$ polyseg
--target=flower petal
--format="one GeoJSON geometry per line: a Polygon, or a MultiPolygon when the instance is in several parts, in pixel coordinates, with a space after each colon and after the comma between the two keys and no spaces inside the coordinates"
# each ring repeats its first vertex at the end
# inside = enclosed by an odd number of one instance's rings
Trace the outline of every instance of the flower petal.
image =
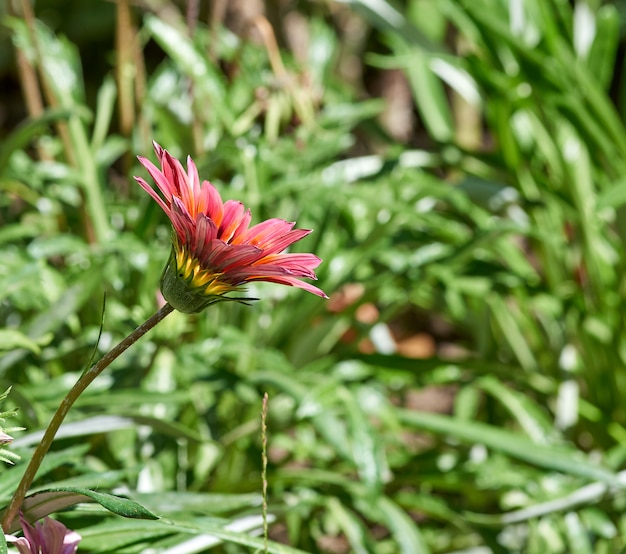
{"type": "Polygon", "coordinates": [[[328,296],[320,289],[309,283],[302,281],[295,277],[284,276],[286,277],[274,277],[254,279],[250,279],[250,281],[259,280],[296,287],[312,293],[318,296],[323,298],[328,299],[328,296]]]}
{"type": "Polygon", "coordinates": [[[200,181],[198,172],[197,167],[194,162],[189,155],[187,158],[187,168],[188,182],[193,195],[193,197],[197,205],[200,196],[201,189],[200,185],[200,181]]]}
{"type": "Polygon", "coordinates": [[[309,270],[313,270],[319,266],[322,262],[322,259],[313,254],[307,253],[283,253],[279,254],[274,254],[264,257],[264,263],[273,263],[282,265],[286,267],[295,266],[307,268],[309,270]]]}
{"type": "Polygon", "coordinates": [[[6,542],[14,544],[17,548],[20,554],[39,554],[35,551],[31,550],[30,544],[25,537],[15,537],[11,535],[5,535],[6,542]]]}
{"type": "Polygon", "coordinates": [[[149,160],[138,155],[138,160],[145,168],[153,179],[168,203],[171,203],[172,196],[178,193],[174,185],[168,181],[164,174],[149,160]]]}
{"type": "Polygon", "coordinates": [[[224,205],[224,215],[219,228],[218,237],[225,242],[228,243],[232,238],[244,218],[245,210],[243,203],[233,200],[228,200],[224,205]]]}
{"type": "Polygon", "coordinates": [[[202,261],[210,250],[211,243],[217,236],[217,228],[214,222],[209,217],[204,214],[198,214],[196,220],[194,234],[191,238],[191,244],[190,246],[192,257],[202,261]]]}
{"type": "Polygon", "coordinates": [[[204,213],[210,217],[218,227],[222,223],[224,205],[219,193],[211,183],[205,180],[202,184],[201,192],[197,204],[199,213],[204,213]]]}
{"type": "Polygon", "coordinates": [[[190,244],[196,232],[196,224],[180,199],[175,197],[173,201],[170,219],[173,226],[180,240],[185,244],[190,244]]]}
{"type": "Polygon", "coordinates": [[[268,237],[266,241],[263,244],[263,248],[266,255],[270,255],[281,252],[289,246],[305,237],[312,232],[311,230],[301,229],[296,229],[290,231],[282,236],[278,235],[268,237]]]}
{"type": "Polygon", "coordinates": [[[194,202],[193,195],[188,179],[187,174],[183,168],[181,163],[165,150],[162,159],[162,168],[165,176],[172,185],[176,188],[177,194],[180,198],[193,218],[196,214],[196,203],[194,202]]]}
{"type": "Polygon", "coordinates": [[[296,223],[286,221],[281,219],[273,218],[260,223],[247,230],[238,237],[237,243],[247,243],[256,245],[262,248],[265,248],[265,243],[273,238],[281,236],[289,232],[296,223]]]}
{"type": "Polygon", "coordinates": [[[206,259],[206,263],[217,272],[222,272],[240,266],[246,266],[250,264],[249,260],[262,255],[262,251],[253,245],[229,245],[218,239],[211,241],[210,245],[209,254],[206,259]]]}

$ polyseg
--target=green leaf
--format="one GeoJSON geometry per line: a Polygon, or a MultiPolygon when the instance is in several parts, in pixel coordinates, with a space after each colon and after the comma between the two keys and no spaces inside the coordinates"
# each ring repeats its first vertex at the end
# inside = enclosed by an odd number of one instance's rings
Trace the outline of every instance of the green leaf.
{"type": "MultiPolygon", "coordinates": [[[[135,519],[158,519],[158,517],[133,500],[126,499],[81,488],[67,487],[46,490],[38,492],[27,497],[22,505],[22,511],[29,520],[36,521],[50,514],[80,503],[89,502],[96,502],[106,509],[123,517],[135,519]]],[[[19,524],[15,520],[10,531],[14,531],[19,528],[19,524]]]]}
{"type": "Polygon", "coordinates": [[[203,100],[211,103],[213,107],[212,111],[216,117],[220,118],[227,128],[231,129],[234,121],[234,117],[226,102],[226,90],[222,73],[216,71],[214,66],[210,63],[204,53],[200,53],[189,37],[172,26],[168,25],[164,20],[153,16],[148,16],[145,20],[145,26],[159,45],[194,82],[197,87],[196,93],[201,96],[203,100]]]}
{"type": "Polygon", "coordinates": [[[589,53],[587,65],[590,71],[602,88],[606,89],[610,84],[614,71],[615,58],[619,44],[620,26],[620,15],[617,8],[609,3],[598,8],[595,19],[596,29],[594,40],[589,53]]]}
{"type": "Polygon", "coordinates": [[[368,543],[366,530],[361,520],[354,513],[341,503],[339,499],[335,497],[331,497],[327,499],[327,506],[332,518],[340,527],[350,542],[351,551],[355,554],[367,554],[372,551],[368,547],[368,543]]]}
{"type": "MultiPolygon", "coordinates": [[[[196,518],[183,521],[174,521],[162,519],[158,521],[126,521],[120,520],[108,521],[87,530],[80,530],[83,537],[83,545],[88,549],[103,552],[119,551],[123,546],[142,541],[154,546],[155,538],[167,534],[183,534],[174,542],[168,539],[167,544],[177,550],[188,540],[184,535],[192,535],[195,539],[204,538],[205,542],[201,552],[222,542],[237,544],[254,549],[258,552],[267,552],[271,554],[306,554],[304,551],[271,541],[267,541],[267,551],[263,539],[250,536],[245,531],[261,528],[262,522],[261,517],[254,518],[244,517],[228,521],[196,518]],[[108,537],[110,541],[106,542],[108,537]]],[[[157,550],[165,554],[170,550],[162,545],[157,550]]],[[[189,552],[198,552],[198,549],[190,549],[189,552]]]]}
{"type": "Polygon", "coordinates": [[[552,424],[545,412],[526,395],[521,392],[513,390],[494,377],[488,376],[479,380],[477,384],[484,390],[493,396],[495,400],[501,403],[503,407],[511,413],[515,418],[524,431],[532,441],[538,444],[549,444],[555,433],[552,424]]]}
{"type": "Polygon", "coordinates": [[[403,554],[427,554],[430,552],[415,522],[400,507],[387,497],[381,497],[377,503],[377,508],[381,513],[384,524],[388,527],[394,536],[400,552],[403,554]]]}
{"type": "Polygon", "coordinates": [[[611,186],[599,194],[597,200],[597,206],[598,210],[609,208],[617,209],[626,204],[626,178],[622,177],[614,181],[611,186]]]}
{"type": "MultiPolygon", "coordinates": [[[[267,541],[267,551],[265,541],[261,538],[257,538],[241,532],[234,531],[227,529],[223,526],[206,522],[197,522],[190,524],[183,522],[174,521],[168,522],[172,525],[173,530],[190,533],[211,535],[225,542],[237,544],[251,548],[257,549],[262,552],[267,552],[273,554],[306,554],[304,551],[271,541],[267,541]]],[[[163,525],[167,525],[168,521],[162,520],[163,525]]]]}
{"type": "MultiPolygon", "coordinates": [[[[544,502],[537,503],[518,510],[511,511],[501,514],[481,514],[465,512],[464,516],[469,522],[482,525],[499,527],[528,521],[559,512],[571,512],[583,506],[596,504],[602,499],[619,493],[626,483],[626,472],[621,472],[616,476],[622,483],[622,488],[609,487],[606,483],[595,482],[576,489],[565,496],[552,498],[544,502]]],[[[613,524],[608,519],[609,527],[613,524]]]]}
{"type": "Polygon", "coordinates": [[[583,524],[579,516],[576,512],[569,512],[564,516],[565,531],[570,547],[568,550],[571,554],[593,554],[594,550],[591,544],[589,533],[589,531],[583,524]]]}
{"type": "Polygon", "coordinates": [[[37,342],[31,339],[19,331],[14,329],[0,329],[0,351],[8,351],[20,348],[23,348],[36,354],[40,353],[41,349],[37,342]]]}
{"type": "Polygon", "coordinates": [[[452,140],[454,135],[453,122],[444,87],[440,80],[431,70],[432,59],[415,48],[412,52],[412,63],[406,69],[415,98],[416,105],[427,129],[434,139],[441,142],[448,142],[452,140]]]}
{"type": "MultiPolygon", "coordinates": [[[[162,526],[161,521],[139,520],[132,520],[116,518],[103,518],[96,524],[80,530],[82,538],[80,546],[81,551],[84,549],[90,552],[124,552],[124,548],[138,543],[149,544],[154,547],[159,538],[173,534],[169,526],[162,526]]],[[[129,552],[140,552],[140,550],[132,550],[129,552]]]]}
{"type": "Polygon", "coordinates": [[[358,400],[345,388],[340,388],[339,394],[344,403],[348,418],[351,449],[353,460],[358,470],[361,481],[375,494],[380,492],[389,472],[384,453],[382,442],[378,439],[378,435],[368,419],[368,415],[364,410],[364,402],[358,400]]]}
{"type": "Polygon", "coordinates": [[[230,513],[252,508],[259,508],[262,504],[262,494],[231,494],[179,492],[139,493],[128,494],[152,511],[164,514],[172,514],[186,512],[203,513],[209,515],[230,513]]]}
{"type": "MultiPolygon", "coordinates": [[[[206,439],[187,427],[176,422],[168,422],[160,418],[132,414],[128,416],[121,414],[119,415],[106,415],[90,417],[62,424],[57,434],[57,438],[78,437],[87,436],[136,427],[137,424],[148,426],[162,434],[180,439],[185,439],[195,442],[206,442],[206,439]]],[[[38,431],[22,436],[14,442],[14,446],[26,446],[39,443],[44,431],[38,431]]]]}
{"type": "Polygon", "coordinates": [[[397,414],[399,419],[410,425],[436,433],[450,436],[471,444],[483,444],[487,447],[528,463],[540,467],[607,483],[619,486],[619,479],[614,473],[600,466],[589,461],[582,452],[564,446],[552,447],[537,444],[525,437],[508,430],[477,422],[460,420],[456,418],[444,416],[436,414],[398,409],[397,414]]]}
{"type": "Polygon", "coordinates": [[[396,33],[410,44],[418,46],[428,52],[438,53],[445,52],[445,47],[441,44],[430,40],[425,33],[413,25],[405,17],[402,13],[395,8],[393,4],[384,0],[345,0],[357,10],[375,26],[382,30],[389,31],[396,33]]]}

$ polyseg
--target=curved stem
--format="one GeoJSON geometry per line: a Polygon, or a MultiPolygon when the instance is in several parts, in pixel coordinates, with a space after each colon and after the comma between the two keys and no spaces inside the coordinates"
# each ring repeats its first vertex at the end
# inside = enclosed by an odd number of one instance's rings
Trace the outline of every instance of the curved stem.
{"type": "Polygon", "coordinates": [[[162,308],[137,328],[105,355],[87,371],[83,373],[73,387],[67,394],[61,403],[45,431],[43,438],[36,448],[25,472],[2,519],[2,527],[7,534],[12,522],[19,510],[41,464],[50,447],[59,428],[71,407],[91,382],[121,354],[175,309],[166,303],[162,308]]]}

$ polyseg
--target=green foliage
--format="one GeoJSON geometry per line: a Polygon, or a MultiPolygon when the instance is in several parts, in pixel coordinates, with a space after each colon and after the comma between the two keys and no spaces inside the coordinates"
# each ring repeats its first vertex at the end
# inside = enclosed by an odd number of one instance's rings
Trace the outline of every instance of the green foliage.
{"type": "MultiPolygon", "coordinates": [[[[254,35],[197,23],[192,33],[175,7],[138,9],[136,35],[148,70],[135,61],[130,69],[139,102],[102,66],[96,78],[83,76],[81,47],[39,19],[33,26],[15,14],[4,19],[5,31],[47,85],[45,110],[2,132],[0,158],[0,388],[14,387],[9,399],[0,398],[30,432],[15,439],[11,449],[27,461],[51,415],[96,349],[99,357],[156,310],[159,278],[170,251],[169,221],[131,178],[146,173],[133,156],[150,156],[152,138],[182,160],[188,153],[225,198],[242,199],[257,221],[278,216],[316,231],[295,248],[320,255],[319,286],[332,296],[330,304],[298,290],[267,284],[251,286],[248,295],[262,299],[251,307],[222,302],[193,317],[175,312],[121,358],[80,397],[39,473],[33,490],[111,491],[161,517],[158,521],[122,519],[101,503],[80,503],[59,517],[83,536],[80,552],[292,552],[423,553],[454,552],[605,553],[626,549],[624,507],[626,423],[625,258],[626,148],[624,85],[617,55],[623,25],[615,3],[532,0],[408,0],[399,7],[386,1],[354,1],[291,7],[303,30],[304,54],[287,45],[278,52],[254,35]],[[366,96],[367,72],[401,75],[410,99],[411,138],[399,139],[380,121],[390,103],[366,96]],[[263,528],[261,404],[268,393],[268,543],[256,536],[263,528]],[[429,338],[432,350],[411,358],[399,345],[404,335],[429,338]],[[113,119],[128,101],[135,107],[129,133],[113,119]],[[104,332],[98,343],[103,295],[107,292],[104,332]],[[363,59],[364,83],[348,76],[363,59]]],[[[0,472],[0,506],[8,504],[23,463],[0,472]]],[[[82,497],[66,502],[52,498],[51,510],[74,506],[82,497]]],[[[276,21],[277,33],[287,36],[287,22],[276,21]]]]}
{"type": "MultiPolygon", "coordinates": [[[[9,410],[5,411],[0,411],[0,438],[0,446],[11,444],[14,438],[8,433],[24,430],[18,427],[9,428],[5,428],[4,424],[8,418],[13,418],[16,414],[16,410],[9,410]]],[[[12,464],[16,461],[20,459],[19,455],[4,448],[0,448],[0,461],[8,464],[12,464]]],[[[9,387],[4,393],[0,393],[0,402],[4,403],[8,396],[11,390],[9,387]]],[[[18,336],[18,343],[22,338],[18,336]]]]}

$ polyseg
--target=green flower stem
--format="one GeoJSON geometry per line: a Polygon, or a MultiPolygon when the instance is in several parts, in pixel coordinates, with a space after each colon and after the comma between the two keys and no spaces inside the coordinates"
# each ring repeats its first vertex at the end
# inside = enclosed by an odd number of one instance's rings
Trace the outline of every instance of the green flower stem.
{"type": "Polygon", "coordinates": [[[19,510],[41,464],[51,445],[58,430],[71,407],[90,383],[121,354],[175,309],[167,302],[160,310],[138,327],[81,376],[63,400],[54,415],[47,428],[41,441],[35,450],[27,468],[2,519],[2,527],[7,534],[12,522],[19,510]]]}

